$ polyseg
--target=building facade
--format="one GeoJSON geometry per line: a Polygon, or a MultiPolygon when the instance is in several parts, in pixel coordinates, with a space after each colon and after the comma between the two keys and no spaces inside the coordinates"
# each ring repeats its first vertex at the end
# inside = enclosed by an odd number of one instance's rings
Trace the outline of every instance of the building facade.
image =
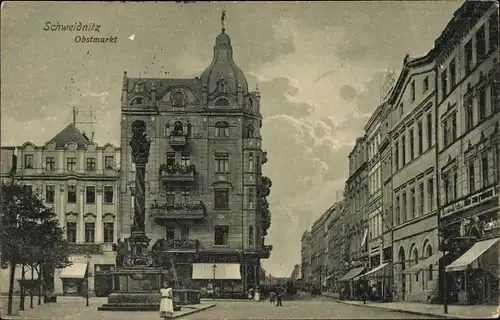
{"type": "Polygon", "coordinates": [[[311,264],[312,256],[311,252],[312,248],[311,241],[311,233],[307,230],[305,230],[302,236],[301,241],[301,277],[304,283],[307,284],[311,283],[312,277],[311,264]]]}
{"type": "Polygon", "coordinates": [[[446,260],[444,264],[447,277],[448,301],[452,303],[498,303],[499,268],[498,263],[498,243],[500,239],[498,194],[499,190],[499,142],[500,108],[499,101],[498,4],[494,2],[466,2],[456,11],[455,16],[435,43],[438,67],[437,76],[437,101],[438,105],[437,124],[440,213],[444,242],[448,243],[446,260]],[[472,260],[466,260],[471,255],[476,258],[472,260]]]}
{"type": "Polygon", "coordinates": [[[349,177],[346,182],[344,197],[348,210],[345,223],[346,225],[346,236],[347,246],[350,253],[347,262],[350,266],[364,262],[368,255],[367,248],[368,226],[368,181],[366,137],[357,138],[353,151],[349,154],[349,177]]]}
{"type": "MultiPolygon", "coordinates": [[[[198,285],[205,288],[213,277],[212,265],[216,264],[218,269],[216,286],[227,287],[231,290],[240,291],[259,283],[260,259],[269,257],[271,246],[266,246],[264,240],[270,225],[270,214],[266,198],[269,194],[271,185],[269,178],[262,176],[262,166],[267,160],[266,154],[261,147],[261,134],[262,118],[259,92],[249,90],[245,75],[233,60],[233,52],[230,38],[223,29],[215,41],[213,61],[198,79],[151,79],[131,78],[125,73],[123,80],[122,100],[121,145],[128,146],[133,128],[146,127],[147,136],[151,138],[151,148],[146,171],[146,232],[154,244],[161,239],[167,239],[167,247],[162,249],[172,255],[179,281],[185,285],[198,285]]],[[[121,154],[122,170],[120,178],[120,192],[123,214],[120,220],[120,237],[125,238],[130,234],[134,201],[131,191],[135,186],[131,151],[129,147],[124,147],[121,154]]]]}
{"type": "MultiPolygon", "coordinates": [[[[72,295],[83,294],[85,284],[83,279],[87,271],[89,292],[98,296],[107,296],[112,290],[112,279],[94,277],[95,271],[104,268],[112,268],[115,264],[115,255],[112,251],[112,244],[116,242],[119,231],[117,221],[120,211],[118,182],[120,149],[110,144],[99,146],[83,134],[71,123],[41,147],[29,142],[17,147],[2,147],[2,179],[12,179],[26,186],[28,190],[39,192],[47,206],[53,207],[60,224],[65,230],[65,237],[71,246],[73,266],[52,273],[55,294],[72,295]],[[8,175],[11,167],[16,167],[13,177],[8,175]],[[18,163],[11,162],[15,153],[18,163]]],[[[10,269],[0,270],[2,274],[1,280],[7,283],[1,286],[7,290],[10,269]]],[[[15,276],[18,281],[22,278],[21,268],[17,268],[15,276]]],[[[25,273],[25,279],[31,280],[31,271],[25,273]]],[[[19,282],[17,281],[15,290],[19,290],[19,282]]]]}
{"type": "Polygon", "coordinates": [[[323,285],[324,280],[326,279],[327,269],[327,239],[325,236],[327,230],[326,226],[326,222],[328,215],[328,209],[312,224],[311,231],[312,255],[311,260],[312,284],[318,287],[323,285]]]}
{"type": "Polygon", "coordinates": [[[379,150],[381,139],[381,117],[383,105],[379,105],[365,126],[367,150],[368,191],[369,195],[368,202],[368,242],[369,268],[372,269],[380,265],[382,258],[383,227],[382,206],[382,188],[381,167],[380,154],[379,150]]]}
{"type": "Polygon", "coordinates": [[[392,152],[393,222],[393,258],[396,274],[394,281],[396,286],[395,297],[397,301],[424,301],[436,288],[437,268],[408,274],[407,269],[418,265],[419,261],[432,256],[438,249],[437,224],[436,175],[436,159],[435,146],[436,142],[435,125],[436,106],[435,101],[435,80],[433,51],[421,58],[412,59],[407,56],[404,60],[403,69],[388,102],[392,107],[392,126],[391,130],[392,152]]]}
{"type": "Polygon", "coordinates": [[[344,239],[342,235],[342,215],[345,211],[343,210],[344,206],[344,202],[336,202],[330,209],[330,217],[327,221],[327,230],[328,252],[327,263],[328,267],[327,280],[327,286],[331,288],[335,288],[338,280],[343,274],[342,258],[343,251],[342,251],[344,239]]]}

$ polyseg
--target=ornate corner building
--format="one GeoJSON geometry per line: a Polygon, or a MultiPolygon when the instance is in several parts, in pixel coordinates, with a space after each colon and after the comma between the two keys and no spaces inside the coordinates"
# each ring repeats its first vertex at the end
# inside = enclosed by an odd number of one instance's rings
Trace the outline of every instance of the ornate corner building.
{"type": "MultiPolygon", "coordinates": [[[[260,95],[258,91],[250,91],[244,73],[234,62],[231,41],[224,28],[215,41],[213,60],[201,76],[192,79],[144,78],[130,78],[124,73],[121,106],[121,144],[126,147],[131,136],[133,125],[144,125],[151,144],[149,159],[146,169],[146,206],[145,229],[153,243],[161,239],[167,239],[167,245],[162,249],[172,257],[180,281],[185,285],[194,281],[204,288],[213,277],[218,285],[245,289],[250,285],[259,283],[260,259],[269,257],[272,246],[265,246],[264,240],[270,225],[270,215],[269,206],[266,199],[270,192],[271,180],[262,175],[262,166],[267,160],[266,152],[261,149],[262,116],[260,112],[260,95]]],[[[134,167],[130,148],[124,147],[121,154],[120,194],[121,200],[120,234],[123,239],[129,235],[133,214],[135,181],[134,167]]]]}

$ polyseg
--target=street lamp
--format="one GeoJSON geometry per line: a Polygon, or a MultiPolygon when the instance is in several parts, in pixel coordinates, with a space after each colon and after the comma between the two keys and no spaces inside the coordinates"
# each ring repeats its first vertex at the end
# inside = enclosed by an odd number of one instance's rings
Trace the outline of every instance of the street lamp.
{"type": "Polygon", "coordinates": [[[364,270],[363,279],[363,284],[365,288],[364,293],[364,298],[363,303],[366,304],[367,296],[368,287],[366,281],[367,265],[368,265],[367,261],[365,261],[363,262],[364,266],[364,270]]]}
{"type": "Polygon", "coordinates": [[[212,267],[213,277],[213,300],[215,300],[215,285],[216,275],[217,265],[214,263],[212,267]]]}
{"type": "Polygon", "coordinates": [[[86,256],[87,263],[86,280],[87,284],[86,285],[86,307],[90,306],[89,305],[89,274],[88,276],[89,270],[91,256],[89,251],[86,256]]]}

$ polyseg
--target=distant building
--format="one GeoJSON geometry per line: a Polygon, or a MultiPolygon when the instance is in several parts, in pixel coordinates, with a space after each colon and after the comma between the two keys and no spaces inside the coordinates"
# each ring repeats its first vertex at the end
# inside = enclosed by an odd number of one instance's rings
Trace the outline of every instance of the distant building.
{"type": "Polygon", "coordinates": [[[368,200],[368,243],[369,267],[372,269],[380,265],[382,259],[383,225],[384,223],[382,213],[382,189],[381,166],[379,148],[381,141],[381,120],[382,110],[384,106],[380,104],[374,112],[365,126],[367,150],[368,156],[367,162],[369,199],[368,200]]]}
{"type": "Polygon", "coordinates": [[[346,182],[344,193],[344,197],[348,211],[345,217],[346,239],[350,254],[344,262],[351,268],[366,266],[368,255],[367,247],[368,235],[368,198],[369,194],[368,187],[367,152],[366,141],[366,137],[361,137],[356,140],[355,145],[349,156],[349,177],[346,182]]]}
{"type": "Polygon", "coordinates": [[[307,230],[305,230],[301,238],[301,271],[302,275],[301,277],[304,283],[308,284],[311,282],[312,278],[311,259],[312,261],[312,244],[311,233],[307,230]]]}
{"type": "MultiPolygon", "coordinates": [[[[25,186],[27,190],[40,192],[46,204],[53,207],[61,225],[65,230],[65,237],[71,243],[73,265],[52,274],[55,294],[72,295],[83,294],[82,282],[85,272],[88,272],[90,293],[100,296],[107,296],[112,290],[112,279],[94,277],[95,271],[101,268],[112,268],[115,264],[115,256],[111,246],[116,241],[119,231],[117,223],[119,212],[119,193],[118,182],[120,149],[110,144],[99,146],[83,134],[72,123],[42,146],[37,146],[30,142],[26,142],[22,146],[1,148],[1,180],[10,179],[9,172],[13,166],[12,157],[16,152],[17,162],[14,179],[25,186]],[[87,260],[91,266],[87,271],[87,260]]],[[[3,290],[8,290],[9,268],[0,271],[3,290]]],[[[21,267],[17,267],[15,289],[19,291],[19,281],[22,277],[21,267]]],[[[31,269],[25,273],[25,279],[31,280],[31,269]]]]}
{"type": "Polygon", "coordinates": [[[319,286],[324,282],[327,276],[328,269],[327,260],[328,262],[327,249],[328,242],[327,231],[327,223],[326,223],[329,212],[327,209],[316,221],[313,222],[311,229],[311,236],[312,252],[311,263],[312,283],[313,283],[319,286]]]}
{"type": "Polygon", "coordinates": [[[294,267],[290,277],[290,280],[295,281],[302,279],[301,265],[299,264],[295,264],[294,267]]]}
{"type": "Polygon", "coordinates": [[[344,207],[344,202],[336,202],[329,210],[329,217],[327,220],[327,234],[326,236],[328,243],[327,263],[328,269],[327,276],[325,280],[327,286],[332,287],[336,284],[337,280],[343,275],[343,267],[342,263],[344,238],[342,232],[342,215],[344,207]]]}

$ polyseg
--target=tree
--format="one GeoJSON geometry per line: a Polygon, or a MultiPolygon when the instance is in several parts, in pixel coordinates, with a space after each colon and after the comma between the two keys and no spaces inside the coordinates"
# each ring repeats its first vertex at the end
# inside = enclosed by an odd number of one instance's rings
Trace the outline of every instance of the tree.
{"type": "MultiPolygon", "coordinates": [[[[14,287],[15,273],[16,266],[20,265],[27,266],[38,266],[39,280],[41,276],[41,267],[44,262],[52,266],[67,265],[69,252],[66,241],[62,238],[63,232],[58,223],[57,218],[52,208],[46,207],[40,195],[15,182],[0,182],[0,209],[2,213],[0,227],[0,240],[2,259],[2,268],[10,268],[8,307],[8,313],[12,314],[12,299],[14,287]]],[[[22,291],[21,298],[24,299],[22,291]]]]}

